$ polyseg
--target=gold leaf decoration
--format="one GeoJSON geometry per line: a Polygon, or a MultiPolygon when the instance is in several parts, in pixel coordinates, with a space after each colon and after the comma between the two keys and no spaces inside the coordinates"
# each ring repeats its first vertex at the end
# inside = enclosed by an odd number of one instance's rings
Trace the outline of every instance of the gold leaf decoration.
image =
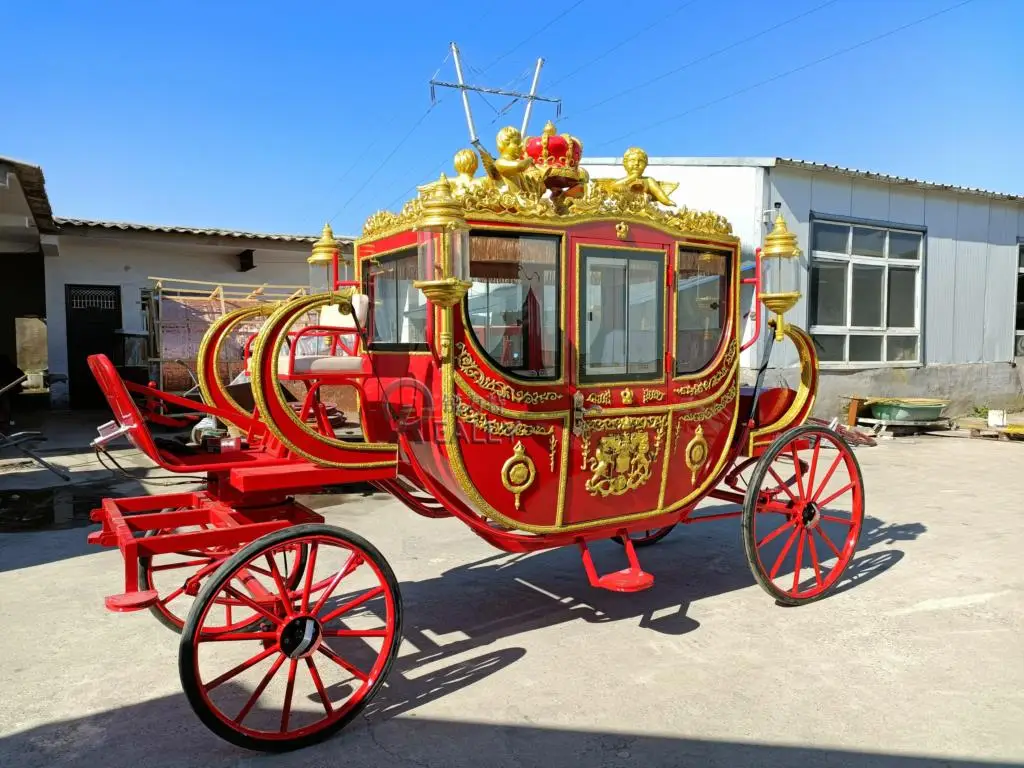
{"type": "Polygon", "coordinates": [[[477,363],[470,354],[465,344],[460,341],[456,346],[456,364],[461,373],[483,389],[511,402],[531,405],[560,400],[562,395],[556,392],[533,392],[516,389],[505,382],[490,378],[482,371],[477,363]]]}

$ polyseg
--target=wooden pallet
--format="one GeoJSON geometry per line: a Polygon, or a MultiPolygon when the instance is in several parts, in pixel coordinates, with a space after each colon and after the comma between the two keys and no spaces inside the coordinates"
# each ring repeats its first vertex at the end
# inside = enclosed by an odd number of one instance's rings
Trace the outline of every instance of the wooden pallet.
{"type": "Polygon", "coordinates": [[[979,419],[962,419],[957,423],[958,428],[968,430],[971,438],[993,438],[1003,441],[1020,440],[1024,439],[1024,424],[1009,424],[1004,427],[990,427],[986,421],[979,419]]]}

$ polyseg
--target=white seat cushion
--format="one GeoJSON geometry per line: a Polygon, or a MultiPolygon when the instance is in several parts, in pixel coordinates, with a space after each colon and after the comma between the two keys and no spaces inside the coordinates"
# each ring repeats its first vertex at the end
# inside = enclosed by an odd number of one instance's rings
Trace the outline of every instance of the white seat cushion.
{"type": "MultiPolygon", "coordinates": [[[[292,373],[297,374],[311,373],[354,372],[363,371],[363,356],[331,355],[324,356],[296,356],[292,373]]],[[[282,357],[279,369],[280,373],[288,373],[286,357],[282,357]]]]}

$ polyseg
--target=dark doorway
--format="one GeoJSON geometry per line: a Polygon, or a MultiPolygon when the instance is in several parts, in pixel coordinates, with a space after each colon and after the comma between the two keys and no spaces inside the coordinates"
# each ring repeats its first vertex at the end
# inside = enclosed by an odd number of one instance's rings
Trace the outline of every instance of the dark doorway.
{"type": "Polygon", "coordinates": [[[100,409],[105,407],[105,401],[88,367],[87,356],[101,353],[113,358],[116,341],[115,333],[122,325],[121,293],[120,286],[66,285],[67,348],[68,352],[68,378],[70,405],[73,409],[100,409]]]}

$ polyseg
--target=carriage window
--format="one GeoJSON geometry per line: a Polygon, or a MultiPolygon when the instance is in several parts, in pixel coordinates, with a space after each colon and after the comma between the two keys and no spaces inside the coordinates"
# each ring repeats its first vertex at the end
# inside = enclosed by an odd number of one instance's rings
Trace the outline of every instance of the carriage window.
{"type": "Polygon", "coordinates": [[[581,251],[582,265],[581,306],[582,340],[581,359],[583,380],[612,380],[621,379],[640,380],[660,378],[663,372],[663,292],[664,276],[663,255],[659,252],[582,247],[581,251]]]}
{"type": "Polygon", "coordinates": [[[675,369],[677,375],[693,373],[703,370],[712,361],[720,344],[728,315],[729,299],[729,253],[680,248],[677,261],[675,369]]]}
{"type": "Polygon", "coordinates": [[[372,344],[375,348],[422,346],[426,343],[426,300],[422,293],[413,287],[413,282],[417,279],[418,261],[416,249],[411,249],[395,255],[381,257],[376,264],[367,260],[364,267],[371,298],[371,313],[369,321],[372,329],[372,344]]]}
{"type": "Polygon", "coordinates": [[[472,233],[470,239],[470,274],[473,284],[467,295],[467,313],[470,327],[479,345],[497,368],[524,378],[554,378],[558,375],[561,338],[559,305],[560,297],[560,240],[557,236],[472,233]]]}

